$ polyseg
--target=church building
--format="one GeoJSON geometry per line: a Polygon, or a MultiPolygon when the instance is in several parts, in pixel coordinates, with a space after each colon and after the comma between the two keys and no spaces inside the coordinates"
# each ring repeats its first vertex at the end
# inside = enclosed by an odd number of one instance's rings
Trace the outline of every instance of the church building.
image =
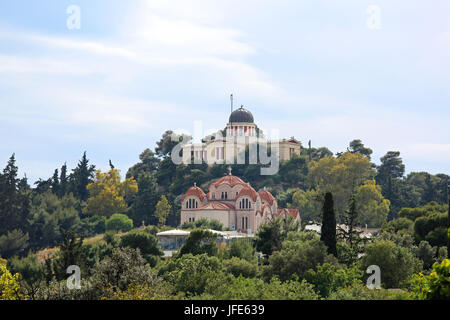
{"type": "Polygon", "coordinates": [[[299,210],[295,209],[279,209],[277,202],[273,195],[265,188],[257,192],[250,184],[245,182],[237,176],[233,176],[229,167],[228,174],[209,185],[209,191],[206,195],[203,190],[195,185],[187,190],[181,199],[181,224],[188,222],[193,222],[201,218],[205,218],[209,220],[217,220],[221,222],[225,228],[250,234],[257,231],[258,227],[264,222],[278,216],[284,218],[291,216],[296,220],[300,220],[299,210]]]}

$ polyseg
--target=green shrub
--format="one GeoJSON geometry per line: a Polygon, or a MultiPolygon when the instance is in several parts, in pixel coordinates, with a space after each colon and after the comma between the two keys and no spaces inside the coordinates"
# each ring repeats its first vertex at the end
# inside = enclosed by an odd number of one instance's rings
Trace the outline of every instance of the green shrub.
{"type": "Polygon", "coordinates": [[[123,214],[113,214],[106,222],[106,230],[109,231],[125,232],[130,231],[133,227],[133,221],[127,215],[123,214]]]}
{"type": "Polygon", "coordinates": [[[426,276],[420,273],[413,278],[412,283],[414,287],[414,293],[418,299],[431,300],[450,300],[450,259],[444,259],[441,264],[435,263],[433,266],[433,271],[430,275],[426,276]]]}
{"type": "Polygon", "coordinates": [[[252,263],[242,259],[235,257],[230,258],[232,259],[225,260],[223,261],[224,271],[232,274],[236,277],[240,276],[247,277],[255,277],[257,273],[257,267],[255,263],[252,263]]]}

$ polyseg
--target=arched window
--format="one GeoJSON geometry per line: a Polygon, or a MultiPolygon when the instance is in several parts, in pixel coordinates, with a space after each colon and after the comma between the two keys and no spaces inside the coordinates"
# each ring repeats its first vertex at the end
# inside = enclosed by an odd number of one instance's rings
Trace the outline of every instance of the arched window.
{"type": "Polygon", "coordinates": [[[189,204],[188,208],[191,208],[191,199],[189,199],[189,204]]]}

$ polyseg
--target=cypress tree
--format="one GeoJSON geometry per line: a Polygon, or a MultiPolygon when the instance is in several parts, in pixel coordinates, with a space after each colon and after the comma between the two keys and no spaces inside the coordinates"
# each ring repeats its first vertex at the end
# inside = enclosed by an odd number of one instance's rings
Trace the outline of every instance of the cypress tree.
{"type": "Polygon", "coordinates": [[[52,179],[52,183],[51,185],[52,191],[55,195],[59,195],[60,189],[59,173],[58,169],[55,169],[52,179]]]}
{"type": "Polygon", "coordinates": [[[329,191],[325,195],[323,210],[323,215],[321,231],[321,241],[323,241],[327,247],[328,253],[337,256],[336,237],[336,219],[334,209],[334,204],[332,195],[329,191]]]}
{"type": "Polygon", "coordinates": [[[67,170],[67,166],[65,162],[64,164],[61,168],[61,170],[59,182],[60,182],[59,189],[59,197],[63,197],[67,192],[68,185],[67,170]]]}

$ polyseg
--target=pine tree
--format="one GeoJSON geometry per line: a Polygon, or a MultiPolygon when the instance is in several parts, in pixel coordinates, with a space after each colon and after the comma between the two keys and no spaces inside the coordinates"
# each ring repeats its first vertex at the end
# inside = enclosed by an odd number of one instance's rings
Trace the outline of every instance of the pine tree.
{"type": "Polygon", "coordinates": [[[85,151],[82,158],[79,162],[77,167],[73,171],[71,175],[71,180],[72,190],[75,196],[80,200],[85,201],[88,199],[89,195],[87,188],[86,189],[87,185],[93,181],[94,174],[95,170],[95,165],[89,165],[89,161],[87,158],[85,151]]]}
{"type": "Polygon", "coordinates": [[[321,233],[321,241],[324,242],[328,249],[328,253],[332,254],[337,257],[336,236],[336,219],[334,209],[334,204],[332,195],[329,191],[325,195],[323,210],[323,215],[321,233]]]}
{"type": "Polygon", "coordinates": [[[18,229],[25,230],[28,226],[29,202],[29,196],[24,185],[24,181],[23,181],[17,177],[18,173],[18,168],[15,163],[15,155],[13,154],[10,158],[7,165],[0,176],[0,235],[5,234],[11,230],[18,229]]]}

